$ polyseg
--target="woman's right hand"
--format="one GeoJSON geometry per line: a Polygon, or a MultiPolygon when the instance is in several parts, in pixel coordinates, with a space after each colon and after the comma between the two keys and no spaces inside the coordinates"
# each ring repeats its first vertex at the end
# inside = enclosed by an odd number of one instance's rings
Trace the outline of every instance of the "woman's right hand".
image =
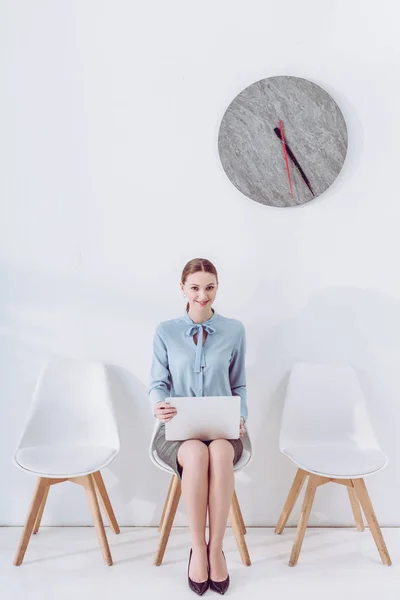
{"type": "Polygon", "coordinates": [[[177,413],[176,408],[171,406],[168,402],[159,402],[155,405],[154,412],[154,416],[159,420],[165,423],[171,420],[177,413]]]}

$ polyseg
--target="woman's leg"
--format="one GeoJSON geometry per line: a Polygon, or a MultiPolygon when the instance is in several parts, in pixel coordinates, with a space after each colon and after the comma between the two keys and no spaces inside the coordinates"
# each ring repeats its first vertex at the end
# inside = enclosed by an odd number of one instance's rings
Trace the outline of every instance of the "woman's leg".
{"type": "Polygon", "coordinates": [[[182,476],[182,493],[188,517],[192,541],[192,548],[193,552],[190,566],[189,575],[194,582],[202,582],[208,580],[207,557],[205,534],[207,512],[209,455],[207,446],[199,440],[186,440],[179,448],[177,457],[179,463],[183,469],[182,476]]]}
{"type": "Polygon", "coordinates": [[[225,580],[228,574],[226,564],[222,552],[222,546],[230,507],[234,489],[234,473],[233,468],[234,450],[232,445],[229,441],[222,439],[212,441],[208,447],[209,455],[209,548],[210,570],[210,578],[216,581],[221,581],[225,580]]]}

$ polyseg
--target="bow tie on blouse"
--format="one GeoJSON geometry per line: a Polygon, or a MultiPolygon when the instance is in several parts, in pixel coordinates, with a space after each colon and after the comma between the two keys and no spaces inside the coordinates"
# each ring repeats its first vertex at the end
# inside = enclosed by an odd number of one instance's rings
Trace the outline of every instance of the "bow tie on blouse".
{"type": "Polygon", "coordinates": [[[193,336],[198,332],[198,337],[197,341],[195,361],[195,373],[201,373],[201,367],[205,366],[203,347],[203,333],[205,329],[209,335],[215,333],[215,328],[208,324],[193,324],[187,331],[187,336],[193,336]]]}

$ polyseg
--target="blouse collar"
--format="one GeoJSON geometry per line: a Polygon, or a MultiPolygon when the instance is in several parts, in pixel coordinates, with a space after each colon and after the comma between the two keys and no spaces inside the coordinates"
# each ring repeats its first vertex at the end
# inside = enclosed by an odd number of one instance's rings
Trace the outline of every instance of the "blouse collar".
{"type": "Polygon", "coordinates": [[[207,325],[212,323],[213,324],[217,317],[217,313],[213,308],[213,314],[208,320],[204,321],[201,323],[195,323],[188,314],[186,310],[182,320],[191,325],[207,325]]]}

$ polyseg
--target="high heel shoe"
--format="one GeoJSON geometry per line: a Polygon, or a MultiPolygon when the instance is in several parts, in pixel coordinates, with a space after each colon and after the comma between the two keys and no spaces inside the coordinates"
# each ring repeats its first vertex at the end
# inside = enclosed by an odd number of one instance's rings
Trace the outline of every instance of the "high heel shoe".
{"type": "MultiPolygon", "coordinates": [[[[224,595],[228,589],[230,584],[230,578],[228,573],[228,577],[225,580],[221,581],[214,581],[210,578],[209,583],[210,581],[210,589],[222,595],[224,595]]],[[[223,550],[222,553],[226,564],[226,560],[223,550]]]]}
{"type": "Polygon", "coordinates": [[[192,550],[191,548],[190,553],[188,567],[188,584],[190,589],[200,596],[204,594],[207,590],[209,587],[210,581],[208,578],[206,581],[200,582],[196,582],[192,580],[189,576],[189,572],[191,559],[192,555],[192,550]]]}

